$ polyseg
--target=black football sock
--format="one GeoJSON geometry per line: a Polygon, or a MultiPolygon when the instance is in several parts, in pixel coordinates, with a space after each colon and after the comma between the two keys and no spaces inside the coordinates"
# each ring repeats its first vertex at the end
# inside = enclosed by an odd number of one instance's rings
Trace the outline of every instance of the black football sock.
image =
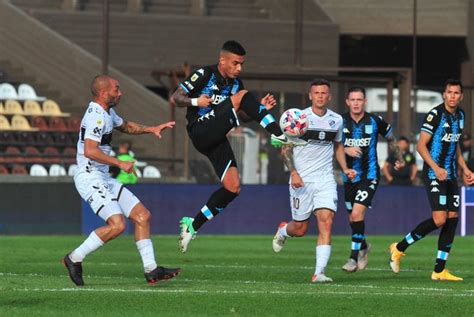
{"type": "Polygon", "coordinates": [[[397,249],[402,252],[403,252],[412,244],[421,239],[428,234],[437,229],[437,227],[432,218],[429,218],[422,222],[411,232],[406,235],[404,239],[397,244],[397,249]]]}
{"type": "Polygon", "coordinates": [[[356,261],[358,260],[358,256],[359,252],[360,251],[362,246],[362,242],[364,241],[365,223],[364,221],[358,221],[354,222],[351,222],[352,234],[351,253],[350,258],[354,259],[356,261]]]}
{"type": "Polygon", "coordinates": [[[195,217],[192,225],[195,231],[199,230],[200,227],[206,222],[216,216],[234,199],[239,195],[229,191],[223,187],[221,187],[211,195],[207,203],[195,217]]]}
{"type": "Polygon", "coordinates": [[[265,107],[256,100],[254,96],[250,93],[246,93],[241,99],[240,108],[243,111],[251,118],[258,123],[265,129],[270,133],[279,136],[283,133],[282,132],[278,124],[273,117],[265,107]]]}
{"type": "Polygon", "coordinates": [[[448,218],[445,223],[441,230],[438,241],[438,249],[435,267],[434,271],[438,273],[442,272],[445,268],[446,263],[454,240],[456,229],[458,221],[458,218],[448,218]]]}

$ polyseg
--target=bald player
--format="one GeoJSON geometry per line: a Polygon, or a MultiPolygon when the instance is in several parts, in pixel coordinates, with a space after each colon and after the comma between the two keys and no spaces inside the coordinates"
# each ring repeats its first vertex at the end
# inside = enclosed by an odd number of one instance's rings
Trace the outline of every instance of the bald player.
{"type": "Polygon", "coordinates": [[[95,214],[104,220],[106,224],[92,232],[82,244],[64,257],[63,262],[68,271],[71,280],[78,286],[84,286],[82,275],[82,263],[85,257],[124,232],[126,224],[125,216],[134,224],[136,245],[143,262],[145,279],[150,284],[154,284],[158,281],[172,278],[179,274],[180,269],[170,269],[157,265],[150,236],[150,221],[151,215],[148,209],[141,203],[137,197],[121,184],[109,176],[109,167],[114,166],[127,173],[134,173],[134,163],[121,161],[110,155],[113,129],[132,135],[145,134],[152,134],[161,139],[162,130],[174,128],[175,122],[168,122],[157,126],[149,127],[124,120],[115,112],[114,107],[118,105],[122,95],[119,82],[113,78],[103,75],[94,77],[91,87],[92,99],[82,119],[77,146],[77,161],[78,169],[74,177],[75,185],[81,197],[88,203],[95,214]]]}

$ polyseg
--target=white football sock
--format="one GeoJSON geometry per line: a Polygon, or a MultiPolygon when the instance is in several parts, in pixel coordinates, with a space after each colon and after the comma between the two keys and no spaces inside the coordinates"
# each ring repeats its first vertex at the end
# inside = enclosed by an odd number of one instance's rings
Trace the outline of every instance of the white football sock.
{"type": "Polygon", "coordinates": [[[287,223],[286,225],[279,229],[279,233],[282,238],[288,238],[292,236],[288,235],[287,230],[287,223]]]}
{"type": "Polygon", "coordinates": [[[85,257],[99,248],[104,245],[104,242],[99,238],[95,232],[94,230],[85,241],[69,255],[69,258],[74,262],[82,262],[85,257]]]}
{"type": "Polygon", "coordinates": [[[324,273],[326,267],[330,257],[331,251],[331,245],[321,245],[316,247],[316,264],[315,275],[319,274],[324,273]]]}
{"type": "Polygon", "coordinates": [[[157,267],[157,263],[156,263],[154,254],[153,245],[150,239],[144,239],[136,242],[137,248],[141,256],[143,263],[145,273],[148,273],[152,271],[157,267]]]}

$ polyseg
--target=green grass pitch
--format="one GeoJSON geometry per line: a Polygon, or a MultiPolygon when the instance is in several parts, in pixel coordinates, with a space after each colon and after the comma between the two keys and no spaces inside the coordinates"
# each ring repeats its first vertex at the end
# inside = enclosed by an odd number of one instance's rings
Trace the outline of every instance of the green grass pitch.
{"type": "Polygon", "coordinates": [[[75,288],[60,261],[64,254],[80,243],[84,237],[73,236],[25,237],[0,236],[0,316],[232,316],[474,316],[474,237],[456,238],[447,266],[454,273],[464,278],[463,283],[434,282],[430,280],[437,244],[437,237],[430,236],[411,247],[402,263],[402,271],[398,276],[389,271],[387,246],[400,237],[368,237],[373,246],[367,270],[351,274],[344,273],[341,269],[349,254],[350,237],[334,237],[331,259],[326,274],[334,279],[334,283],[321,285],[309,284],[314,270],[315,236],[289,240],[280,254],[273,253],[271,246],[272,236],[201,236],[191,243],[188,254],[180,254],[177,249],[177,236],[155,236],[153,240],[159,264],[182,267],[182,273],[177,279],[149,287],[143,277],[141,262],[132,237],[123,237],[113,241],[87,258],[84,264],[85,288],[75,288]]]}

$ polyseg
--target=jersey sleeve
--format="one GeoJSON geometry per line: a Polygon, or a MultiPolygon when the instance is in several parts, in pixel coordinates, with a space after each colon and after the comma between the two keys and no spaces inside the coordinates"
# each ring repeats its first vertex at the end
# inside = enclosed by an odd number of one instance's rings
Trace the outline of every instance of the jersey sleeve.
{"type": "Polygon", "coordinates": [[[244,88],[243,82],[238,78],[234,81],[234,83],[231,89],[231,95],[234,95],[241,90],[245,89],[244,88]]]}
{"type": "Polygon", "coordinates": [[[103,117],[95,111],[86,114],[83,121],[84,136],[84,140],[89,139],[100,143],[104,132],[103,131],[104,125],[105,123],[103,117]]]}
{"type": "Polygon", "coordinates": [[[212,72],[207,68],[201,68],[196,70],[187,78],[181,83],[180,82],[180,87],[185,91],[187,95],[193,97],[197,96],[202,90],[205,86],[209,79],[212,72]]]}
{"type": "Polygon", "coordinates": [[[114,128],[118,127],[122,125],[124,121],[112,108],[110,111],[110,114],[113,122],[113,126],[114,128]]]}
{"type": "Polygon", "coordinates": [[[422,128],[421,126],[421,131],[429,134],[432,135],[439,124],[441,116],[441,113],[435,108],[428,112],[423,121],[422,128]]]}
{"type": "Polygon", "coordinates": [[[342,117],[339,119],[340,123],[334,140],[337,142],[342,142],[343,137],[343,133],[344,123],[342,117]]]}
{"type": "Polygon", "coordinates": [[[381,116],[375,116],[377,123],[377,128],[378,130],[380,135],[381,135],[386,139],[391,138],[393,135],[393,130],[390,124],[385,121],[381,116]]]}

